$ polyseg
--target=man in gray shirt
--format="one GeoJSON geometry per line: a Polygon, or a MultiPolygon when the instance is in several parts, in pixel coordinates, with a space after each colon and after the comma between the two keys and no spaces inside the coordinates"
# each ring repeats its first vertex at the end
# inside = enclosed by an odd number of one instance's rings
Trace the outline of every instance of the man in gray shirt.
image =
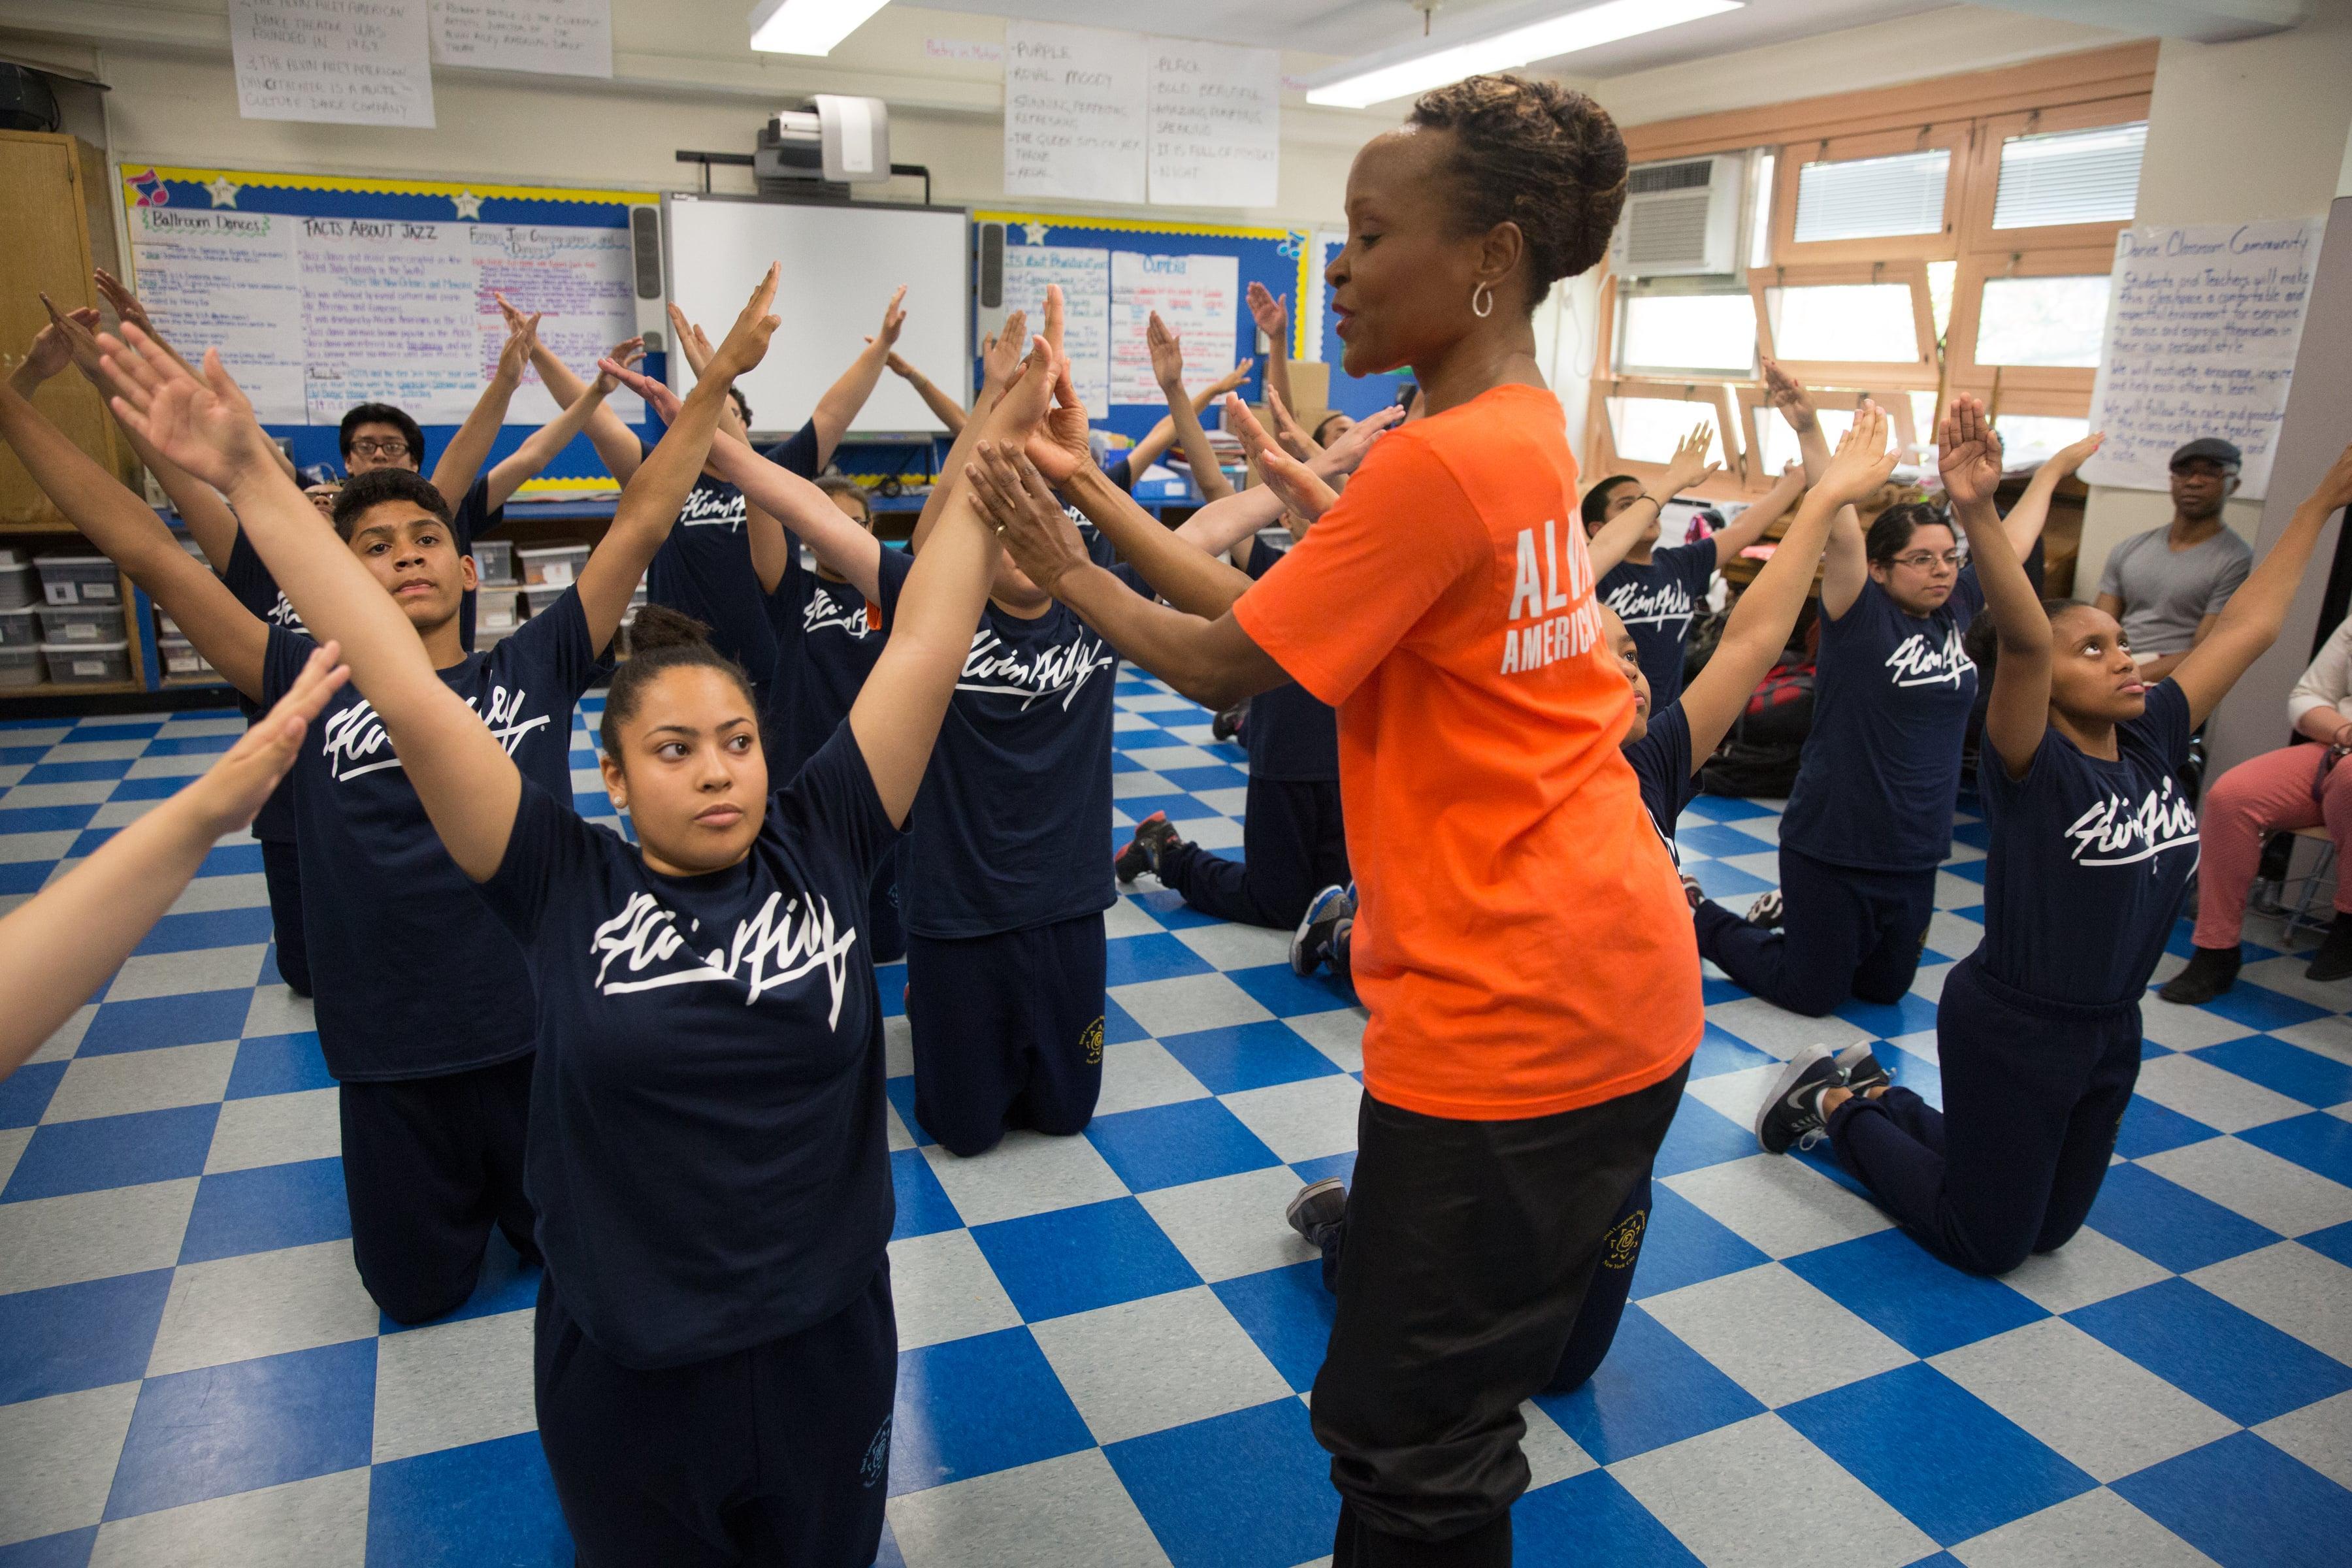
{"type": "Polygon", "coordinates": [[[2175,510],[2168,525],[2126,539],[2109,553],[2102,574],[2095,605],[2117,618],[2139,662],[2142,678],[2151,683],[2166,678],[2190,649],[2204,640],[2229,598],[2246,579],[2253,558],[2249,545],[2222,521],[2222,504],[2238,488],[2242,456],[2238,447],[2216,437],[2189,441],[2176,451],[2170,461],[2170,489],[2175,510]]]}

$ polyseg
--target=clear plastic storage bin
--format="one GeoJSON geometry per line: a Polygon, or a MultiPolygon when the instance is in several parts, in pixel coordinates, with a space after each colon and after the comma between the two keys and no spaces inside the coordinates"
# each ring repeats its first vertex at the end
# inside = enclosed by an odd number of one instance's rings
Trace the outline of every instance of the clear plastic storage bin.
{"type": "Polygon", "coordinates": [[[37,685],[45,679],[43,656],[38,647],[0,646],[0,689],[21,688],[37,685]]]}
{"type": "Polygon", "coordinates": [[[72,606],[79,605],[119,605],[121,601],[119,573],[113,563],[101,555],[53,554],[37,557],[35,562],[42,589],[43,602],[51,606],[72,606]]]}
{"type": "Polygon", "coordinates": [[[126,639],[105,644],[43,645],[41,651],[50,682],[63,686],[83,686],[126,682],[131,679],[130,645],[126,639]]]}
{"type": "Polygon", "coordinates": [[[120,605],[101,605],[94,607],[43,607],[37,612],[43,643],[58,645],[104,644],[123,639],[123,616],[120,605]]]}
{"type": "Polygon", "coordinates": [[[0,610],[0,647],[37,647],[41,640],[36,612],[30,609],[0,610]]]}
{"type": "Polygon", "coordinates": [[[34,570],[21,552],[12,549],[0,549],[0,610],[20,609],[37,604],[40,600],[34,570]]]}
{"type": "Polygon", "coordinates": [[[513,542],[509,540],[477,539],[474,542],[474,552],[479,582],[484,587],[515,584],[515,552],[513,542]]]}
{"type": "Polygon", "coordinates": [[[527,587],[562,589],[574,584],[590,554],[591,547],[584,542],[517,550],[515,555],[520,563],[522,584],[527,587]]]}
{"type": "Polygon", "coordinates": [[[477,626],[479,633],[503,635],[513,630],[520,623],[521,614],[519,603],[520,592],[517,587],[486,587],[478,591],[477,607],[477,626]]]}

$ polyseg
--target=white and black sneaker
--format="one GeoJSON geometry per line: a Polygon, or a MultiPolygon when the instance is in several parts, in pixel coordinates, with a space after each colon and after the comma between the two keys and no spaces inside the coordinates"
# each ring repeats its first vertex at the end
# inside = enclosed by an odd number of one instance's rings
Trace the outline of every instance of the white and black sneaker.
{"type": "Polygon", "coordinates": [[[1295,974],[1310,976],[1330,955],[1332,945],[1341,921],[1353,920],[1356,909],[1353,884],[1344,887],[1334,884],[1315,894],[1293,937],[1289,952],[1290,963],[1295,974]]]}
{"type": "Polygon", "coordinates": [[[1343,1180],[1334,1177],[1306,1184],[1290,1201],[1286,1209],[1286,1221],[1296,1233],[1311,1243],[1316,1243],[1318,1233],[1345,1219],[1347,1190],[1343,1180]]]}
{"type": "Polygon", "coordinates": [[[1820,1102],[1826,1089],[1843,1086],[1830,1047],[1818,1043],[1804,1047],[1789,1062],[1758,1114],[1755,1130],[1760,1146],[1767,1153],[1785,1153],[1792,1144],[1806,1149],[1823,1133],[1825,1119],[1820,1102]]]}
{"type": "Polygon", "coordinates": [[[1858,1043],[1837,1052],[1833,1059],[1845,1087],[1857,1095],[1894,1084],[1893,1075],[1875,1057],[1869,1043],[1858,1043]]]}
{"type": "Polygon", "coordinates": [[[1767,891],[1752,902],[1745,917],[1747,922],[1767,930],[1778,930],[1783,925],[1783,902],[1780,889],[1775,889],[1767,891]]]}

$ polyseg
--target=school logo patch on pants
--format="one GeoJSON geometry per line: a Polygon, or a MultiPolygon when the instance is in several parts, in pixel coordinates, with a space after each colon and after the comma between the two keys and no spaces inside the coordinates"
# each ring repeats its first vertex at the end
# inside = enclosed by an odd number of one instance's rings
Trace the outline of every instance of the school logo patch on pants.
{"type": "Polygon", "coordinates": [[[1632,1267],[1637,1258],[1646,1224],[1646,1210],[1633,1213],[1612,1228],[1605,1237],[1601,1267],[1614,1270],[1622,1270],[1632,1267]]]}
{"type": "Polygon", "coordinates": [[[1097,1065],[1101,1061],[1104,1043],[1105,1018],[1099,1016],[1082,1032],[1079,1043],[1082,1058],[1087,1065],[1097,1065]]]}
{"type": "Polygon", "coordinates": [[[875,1486],[887,1475],[893,1417],[886,1417],[868,1445],[860,1465],[860,1475],[863,1487],[869,1489],[875,1486]]]}

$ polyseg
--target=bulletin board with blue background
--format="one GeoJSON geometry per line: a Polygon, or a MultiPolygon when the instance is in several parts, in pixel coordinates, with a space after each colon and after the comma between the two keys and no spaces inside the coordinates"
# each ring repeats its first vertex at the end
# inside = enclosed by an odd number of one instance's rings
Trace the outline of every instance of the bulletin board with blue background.
{"type": "MultiPolygon", "coordinates": [[[[1069,313],[1065,342],[1080,390],[1097,426],[1135,440],[1148,432],[1166,408],[1150,379],[1143,324],[1155,308],[1185,340],[1186,384],[1197,389],[1256,353],[1256,334],[1243,297],[1252,280],[1291,301],[1293,358],[1322,358],[1319,322],[1328,304],[1316,237],[1295,230],[1142,221],[1083,215],[975,211],[974,344],[996,330],[1009,309],[1027,308],[1034,330],[1047,282],[1062,282],[1069,313]],[[1002,225],[1002,283],[992,302],[985,277],[990,226],[1002,225]]],[[[1360,416],[1394,400],[1397,377],[1346,378],[1333,363],[1330,405],[1360,416]]],[[[1262,398],[1263,358],[1239,390],[1247,402],[1262,398]]]]}
{"type": "MultiPolygon", "coordinates": [[[[597,357],[638,331],[630,263],[630,208],[659,201],[653,193],[124,164],[120,171],[137,291],[163,334],[189,354],[216,345],[271,434],[290,440],[298,467],[341,466],[336,429],[345,409],[373,400],[402,406],[425,429],[425,472],[482,393],[507,334],[493,294],[542,315],[540,341],[585,378],[597,357]]],[[[575,439],[523,493],[547,497],[614,487],[585,437],[575,439]]],[[[489,460],[507,455],[559,410],[534,375],[513,396],[489,460]]],[[[652,440],[660,433],[635,395],[622,391],[610,400],[616,413],[652,440]]]]}

